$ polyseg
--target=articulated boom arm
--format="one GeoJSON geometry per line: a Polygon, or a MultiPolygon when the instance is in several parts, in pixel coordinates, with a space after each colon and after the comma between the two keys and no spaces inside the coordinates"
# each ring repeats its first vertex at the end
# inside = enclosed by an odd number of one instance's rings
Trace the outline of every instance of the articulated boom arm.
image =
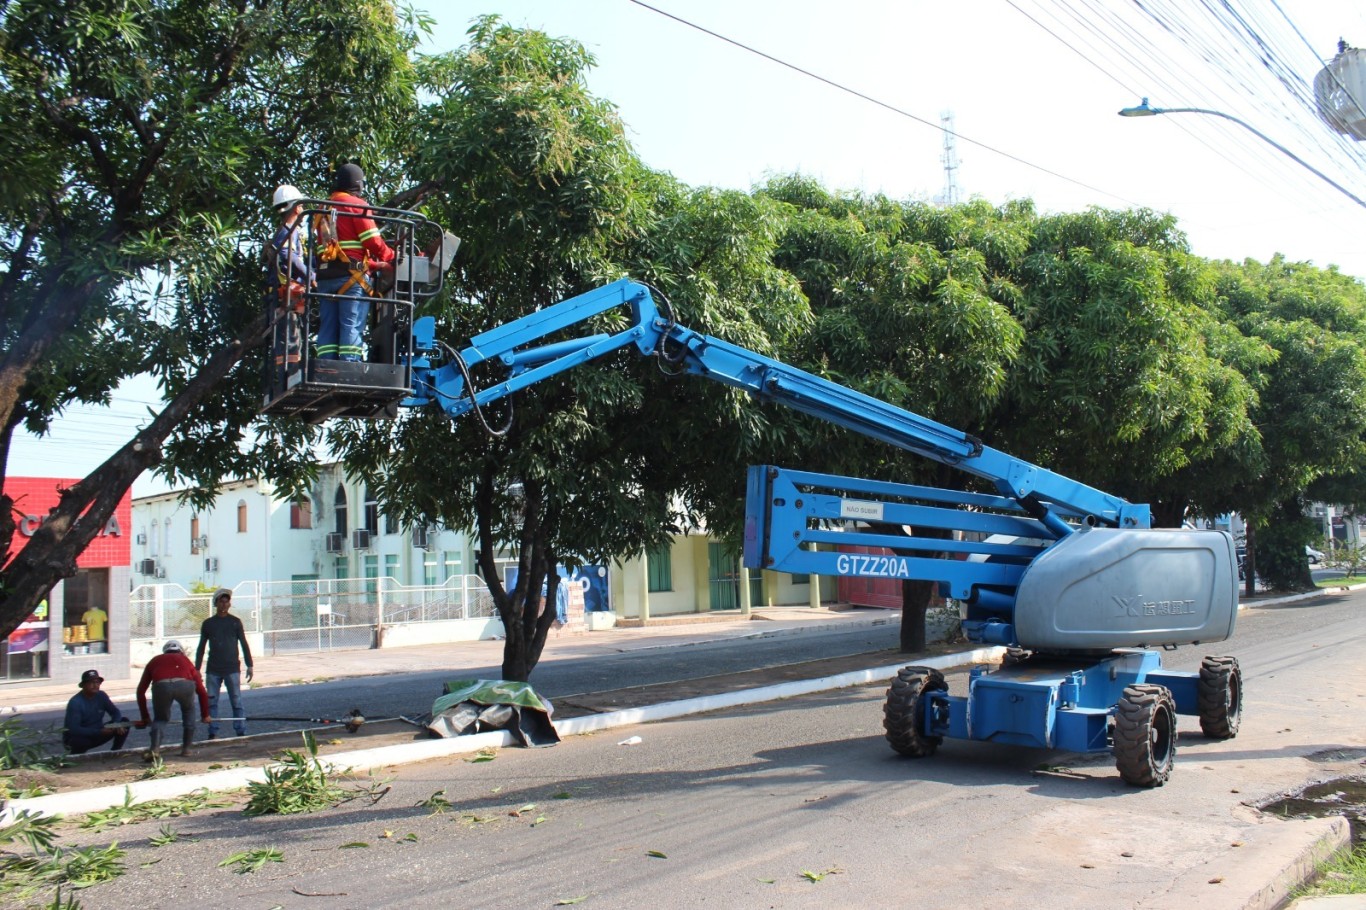
{"type": "MultiPolygon", "coordinates": [[[[680,326],[663,316],[646,286],[624,279],[528,315],[476,336],[459,355],[468,371],[484,361],[499,360],[509,372],[505,379],[480,390],[468,389],[466,376],[454,362],[433,369],[427,359],[415,362],[414,397],[403,403],[412,406],[435,402],[454,417],[618,349],[634,345],[642,355],[663,355],[687,372],[739,388],[762,400],[771,400],[992,481],[1001,495],[1013,499],[1050,529],[1049,537],[1061,537],[1072,531],[1061,516],[1113,527],[1148,527],[1148,507],[1131,503],[987,447],[965,433],[724,341],[680,326]],[[548,343],[544,341],[596,315],[624,306],[630,307],[630,326],[615,334],[598,334],[548,343]]],[[[415,325],[415,346],[419,352],[434,352],[433,323],[429,318],[415,325]]]]}
{"type": "MultiPolygon", "coordinates": [[[[627,347],[663,358],[678,369],[732,386],[988,480],[996,494],[971,493],[757,466],[749,468],[744,552],[746,566],[787,572],[936,581],[945,594],[966,602],[965,632],[974,640],[1039,647],[1092,649],[1216,639],[1203,605],[1193,627],[1186,622],[1187,605],[1222,599],[1232,560],[1232,543],[1150,531],[1149,507],[1131,503],[983,445],[979,440],[942,424],[674,322],[644,285],[623,279],[476,335],[463,350],[439,356],[431,317],[414,323],[413,393],[404,406],[437,405],[457,417],[579,365],[627,347]],[[630,313],[620,332],[572,335],[586,320],[619,309],[630,313]],[[476,389],[471,374],[489,360],[498,366],[496,380],[476,389]]],[[[1213,623],[1227,622],[1220,609],[1213,623]]]]}

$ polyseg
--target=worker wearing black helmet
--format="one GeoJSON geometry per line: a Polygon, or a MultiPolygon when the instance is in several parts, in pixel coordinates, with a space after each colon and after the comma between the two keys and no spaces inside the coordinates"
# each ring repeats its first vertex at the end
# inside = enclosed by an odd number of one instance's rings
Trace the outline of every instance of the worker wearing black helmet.
{"type": "Polygon", "coordinates": [[[357,194],[364,193],[364,173],[358,165],[348,162],[338,168],[333,180],[330,201],[336,204],[336,234],[345,259],[322,263],[318,270],[317,291],[324,296],[320,301],[317,352],[320,359],[359,361],[363,359],[362,332],[368,313],[368,298],[372,292],[372,276],[374,272],[393,268],[395,252],[384,240],[376,223],[369,214],[368,203],[357,194]]]}

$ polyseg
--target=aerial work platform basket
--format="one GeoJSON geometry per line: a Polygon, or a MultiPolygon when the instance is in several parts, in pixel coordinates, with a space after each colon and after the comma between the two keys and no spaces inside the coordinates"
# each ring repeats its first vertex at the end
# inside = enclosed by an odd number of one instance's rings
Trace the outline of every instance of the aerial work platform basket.
{"type": "MultiPolygon", "coordinates": [[[[393,418],[401,401],[410,395],[412,385],[411,356],[413,316],[418,305],[440,293],[445,275],[459,246],[459,239],[416,212],[375,206],[347,206],[376,222],[396,254],[392,269],[371,273],[368,315],[363,333],[368,344],[367,357],[361,362],[317,358],[313,345],[322,307],[341,297],[291,283],[279,297],[273,294],[265,301],[270,315],[272,350],[267,359],[262,414],[296,417],[314,425],[332,417],[393,418]]],[[[331,202],[309,199],[298,224],[308,262],[318,263],[314,216],[328,212],[331,202]]]]}

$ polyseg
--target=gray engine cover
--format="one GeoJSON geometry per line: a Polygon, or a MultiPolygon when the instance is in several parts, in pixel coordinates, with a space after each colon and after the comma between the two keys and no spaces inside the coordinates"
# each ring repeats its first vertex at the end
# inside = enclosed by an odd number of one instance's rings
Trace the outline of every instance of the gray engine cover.
{"type": "Polygon", "coordinates": [[[1237,609],[1236,555],[1231,535],[1223,531],[1179,529],[1117,529],[1093,528],[1080,530],[1057,543],[1034,560],[1021,577],[1014,612],[1014,627],[1019,646],[1032,650],[1096,650],[1223,641],[1232,635],[1237,609]]]}

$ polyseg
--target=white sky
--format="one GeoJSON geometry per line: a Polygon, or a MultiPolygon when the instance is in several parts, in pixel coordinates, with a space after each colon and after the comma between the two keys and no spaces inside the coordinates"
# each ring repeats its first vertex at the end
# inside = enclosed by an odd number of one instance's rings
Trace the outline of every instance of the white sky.
{"type": "MultiPolygon", "coordinates": [[[[473,17],[485,13],[583,42],[599,61],[589,80],[594,93],[616,104],[642,160],[691,184],[749,189],[769,175],[800,171],[835,187],[931,201],[945,189],[941,112],[952,112],[957,133],[958,190],[996,203],[1027,196],[1046,212],[1145,206],[1177,215],[1197,255],[1265,260],[1276,252],[1366,278],[1366,209],[1235,124],[1197,113],[1128,120],[1115,113],[1146,95],[1156,107],[1207,107],[1238,117],[1366,200],[1366,155],[1290,103],[1274,80],[1256,80],[1257,59],[1215,26],[1184,43],[1154,23],[1132,2],[1105,0],[647,0],[654,6],[918,118],[922,123],[727,43],[628,0],[460,0],[426,5],[438,19],[430,50],[457,49],[473,17]],[[1253,68],[1243,73],[1223,55],[1232,55],[1253,68]]],[[[1341,0],[1235,0],[1281,59],[1304,81],[1335,53],[1339,36],[1366,46],[1366,6],[1341,0]]],[[[81,477],[122,444],[157,399],[148,383],[131,388],[111,410],[74,413],[48,439],[17,438],[9,473],[81,477]]],[[[1147,9],[1196,7],[1181,0],[1147,0],[1147,9]]],[[[159,491],[161,485],[146,476],[134,486],[135,496],[159,491]]]]}

